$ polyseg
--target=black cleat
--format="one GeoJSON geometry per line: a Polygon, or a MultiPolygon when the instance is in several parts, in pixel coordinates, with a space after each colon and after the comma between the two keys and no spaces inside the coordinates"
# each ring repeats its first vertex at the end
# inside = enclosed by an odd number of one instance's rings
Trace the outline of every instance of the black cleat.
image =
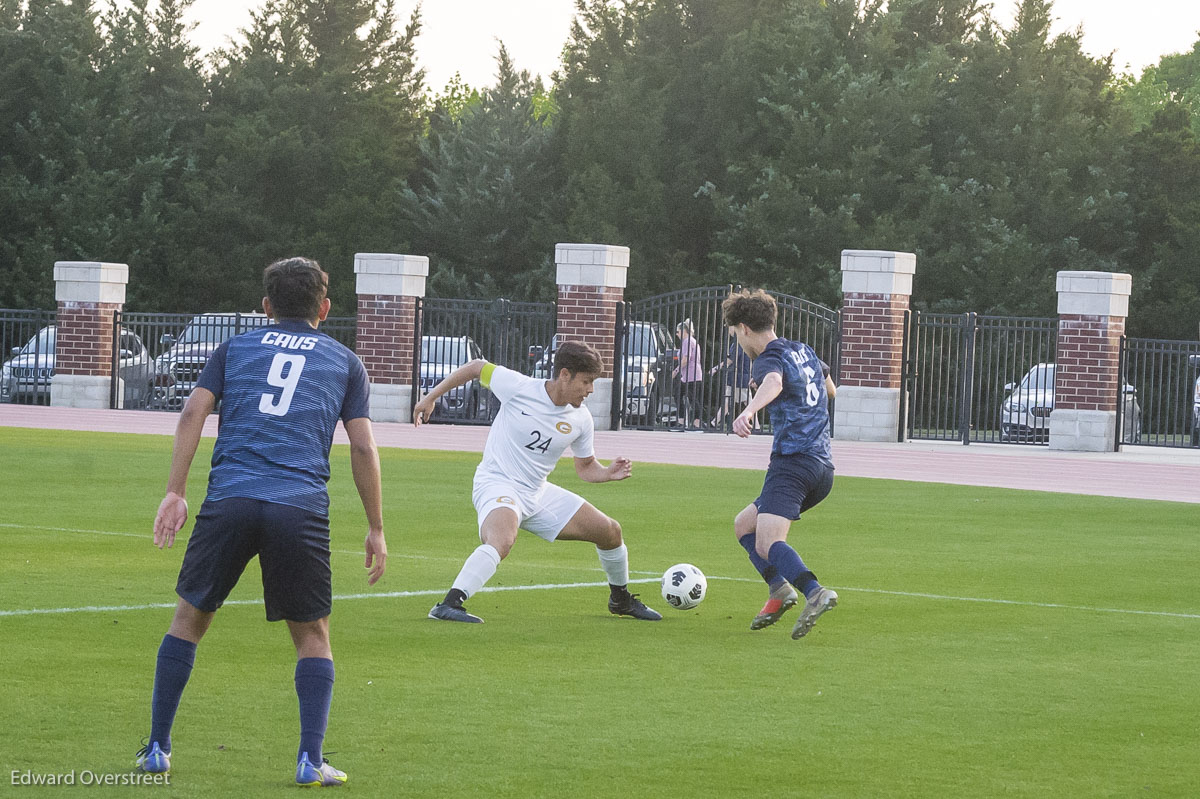
{"type": "Polygon", "coordinates": [[[483,623],[483,619],[468,612],[462,607],[449,605],[443,602],[436,605],[432,608],[428,614],[428,618],[439,620],[472,623],[483,623]]]}
{"type": "Polygon", "coordinates": [[[627,594],[622,599],[610,598],[608,605],[609,612],[615,615],[628,616],[641,620],[656,621],[663,619],[661,614],[647,607],[638,599],[636,594],[627,594]]]}

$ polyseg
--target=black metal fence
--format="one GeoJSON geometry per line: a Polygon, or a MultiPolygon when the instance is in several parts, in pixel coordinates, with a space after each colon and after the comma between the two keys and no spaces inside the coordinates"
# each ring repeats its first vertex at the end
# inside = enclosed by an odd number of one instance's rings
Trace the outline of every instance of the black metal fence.
{"type": "MultiPolygon", "coordinates": [[[[114,408],[161,410],[177,411],[183,407],[209,358],[220,344],[238,334],[270,324],[270,319],[261,313],[236,313],[175,314],[122,312],[114,317],[114,374],[121,378],[121,384],[113,381],[110,399],[114,408]]],[[[357,322],[354,317],[329,317],[320,326],[320,330],[353,349],[357,322]]]]}
{"type": "Polygon", "coordinates": [[[908,314],[904,350],[904,373],[901,420],[908,438],[969,442],[1047,443],[1049,438],[1049,415],[1053,407],[1057,319],[917,312],[908,314]]]}
{"type": "Polygon", "coordinates": [[[0,309],[0,403],[49,404],[55,352],[55,311],[0,309]]]}
{"type": "MultiPolygon", "coordinates": [[[[1126,443],[1165,447],[1200,447],[1200,341],[1179,341],[1137,338],[1122,338],[1120,362],[1126,385],[1122,390],[1125,395],[1131,394],[1136,404],[1136,421],[1128,420],[1128,409],[1122,428],[1137,431],[1136,438],[1131,435],[1125,438],[1126,443]]],[[[1124,408],[1131,409],[1128,401],[1124,408]]]]}
{"type": "MultiPolygon", "coordinates": [[[[730,285],[680,290],[620,305],[613,362],[622,367],[614,373],[614,414],[621,426],[630,428],[729,432],[734,418],[750,400],[750,362],[729,334],[722,317],[721,304],[735,288],[730,285]]],[[[835,311],[796,297],[773,293],[778,305],[777,332],[781,337],[807,342],[830,367],[835,379],[840,365],[840,315],[835,311]]],[[[760,431],[770,432],[765,418],[760,431]]]]}
{"type": "MultiPolygon", "coordinates": [[[[478,357],[532,376],[549,378],[556,325],[556,309],[553,303],[516,302],[505,299],[473,300],[418,298],[414,339],[413,403],[462,364],[478,357]]],[[[489,424],[500,404],[477,380],[468,385],[453,390],[439,398],[431,421],[464,424],[489,424]]]]}

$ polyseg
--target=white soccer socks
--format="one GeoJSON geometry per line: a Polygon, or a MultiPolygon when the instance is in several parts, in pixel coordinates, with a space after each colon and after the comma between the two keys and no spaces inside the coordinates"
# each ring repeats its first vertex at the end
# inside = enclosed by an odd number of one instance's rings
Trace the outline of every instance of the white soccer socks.
{"type": "Polygon", "coordinates": [[[601,565],[606,575],[610,585],[624,586],[628,584],[629,578],[627,546],[623,543],[615,549],[604,550],[597,547],[597,551],[601,565]]]}
{"type": "Polygon", "coordinates": [[[472,596],[494,575],[501,560],[499,553],[494,547],[488,544],[482,544],[472,552],[465,562],[454,582],[452,588],[461,590],[468,598],[472,596]]]}

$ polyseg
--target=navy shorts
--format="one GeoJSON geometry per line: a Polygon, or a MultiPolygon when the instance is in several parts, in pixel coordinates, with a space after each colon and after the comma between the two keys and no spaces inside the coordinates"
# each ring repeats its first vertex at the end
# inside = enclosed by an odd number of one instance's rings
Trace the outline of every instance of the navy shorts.
{"type": "Polygon", "coordinates": [[[772,452],[762,492],[753,503],[759,512],[776,515],[795,521],[804,512],[821,502],[831,491],[834,475],[833,467],[814,457],[801,453],[789,455],[772,452]]]}
{"type": "Polygon", "coordinates": [[[292,506],[245,498],[231,498],[204,502],[197,516],[180,571],[176,593],[201,611],[214,612],[221,606],[238,581],[247,564],[255,555],[259,556],[267,621],[313,622],[331,614],[332,598],[328,518],[324,515],[292,506]]]}

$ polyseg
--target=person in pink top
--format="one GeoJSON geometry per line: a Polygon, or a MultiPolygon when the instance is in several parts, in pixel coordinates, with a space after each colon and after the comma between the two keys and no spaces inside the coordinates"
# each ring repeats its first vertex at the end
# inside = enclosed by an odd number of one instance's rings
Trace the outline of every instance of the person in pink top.
{"type": "Polygon", "coordinates": [[[677,392],[677,411],[679,423],[686,426],[688,419],[692,419],[692,427],[700,428],[700,395],[703,382],[702,355],[700,346],[694,336],[690,319],[686,319],[677,325],[676,332],[680,338],[679,365],[673,372],[678,379],[677,392]]]}

